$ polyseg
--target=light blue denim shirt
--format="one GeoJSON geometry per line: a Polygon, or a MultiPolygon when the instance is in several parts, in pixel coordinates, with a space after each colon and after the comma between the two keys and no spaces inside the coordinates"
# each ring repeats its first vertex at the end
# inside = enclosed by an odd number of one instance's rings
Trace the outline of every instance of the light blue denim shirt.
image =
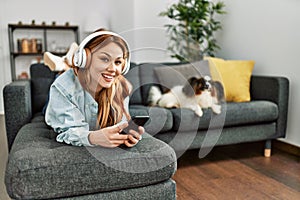
{"type": "MultiPolygon", "coordinates": [[[[77,77],[72,69],[70,69],[58,77],[53,83],[50,88],[50,92],[49,101],[46,111],[45,116],[45,120],[48,125],[51,126],[58,135],[55,139],[59,142],[63,142],[77,146],[92,146],[88,140],[88,136],[90,132],[96,129],[97,116],[98,112],[98,104],[91,95],[87,91],[83,89],[77,77]]],[[[129,97],[127,97],[124,103],[127,110],[128,108],[129,97]]],[[[121,122],[127,121],[125,116],[124,116],[121,122]]]]}

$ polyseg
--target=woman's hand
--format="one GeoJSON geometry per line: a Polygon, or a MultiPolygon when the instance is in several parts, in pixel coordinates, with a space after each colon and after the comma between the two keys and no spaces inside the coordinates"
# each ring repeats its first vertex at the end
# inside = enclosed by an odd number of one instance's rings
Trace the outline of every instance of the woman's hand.
{"type": "MultiPolygon", "coordinates": [[[[128,123],[121,123],[123,124],[119,124],[101,129],[96,131],[91,131],[89,135],[89,140],[92,145],[97,145],[105,147],[113,148],[125,143],[126,144],[126,146],[128,146],[126,143],[128,140],[132,141],[132,135],[122,134],[120,134],[121,131],[128,126],[128,123]]],[[[133,133],[135,136],[137,132],[133,131],[136,133],[133,133]]]]}
{"type": "Polygon", "coordinates": [[[136,145],[142,138],[142,134],[146,131],[145,130],[142,126],[139,126],[138,129],[139,132],[136,131],[132,129],[130,129],[128,134],[128,138],[125,142],[124,144],[128,147],[132,147],[136,145]]]}

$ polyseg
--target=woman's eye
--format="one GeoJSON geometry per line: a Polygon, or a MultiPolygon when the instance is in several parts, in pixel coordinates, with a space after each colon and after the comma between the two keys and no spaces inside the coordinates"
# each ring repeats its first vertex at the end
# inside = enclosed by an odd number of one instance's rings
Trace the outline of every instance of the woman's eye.
{"type": "Polygon", "coordinates": [[[123,63],[120,61],[115,61],[116,66],[117,65],[121,65],[123,63]]]}
{"type": "Polygon", "coordinates": [[[100,58],[100,60],[104,62],[109,62],[109,59],[105,57],[100,58]]]}

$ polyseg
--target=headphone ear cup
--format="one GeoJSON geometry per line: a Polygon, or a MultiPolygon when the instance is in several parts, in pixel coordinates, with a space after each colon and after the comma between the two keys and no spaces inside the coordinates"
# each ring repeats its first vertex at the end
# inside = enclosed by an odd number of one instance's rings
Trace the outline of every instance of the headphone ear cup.
{"type": "Polygon", "coordinates": [[[84,63],[83,68],[84,68],[90,65],[91,61],[91,53],[90,49],[86,48],[85,48],[83,52],[83,65],[84,63]]]}
{"type": "Polygon", "coordinates": [[[79,50],[74,53],[73,61],[74,65],[75,66],[81,68],[85,68],[87,64],[88,60],[87,62],[88,59],[91,60],[87,57],[90,57],[90,53],[91,54],[89,49],[82,49],[81,51],[79,50]]]}
{"type": "Polygon", "coordinates": [[[74,54],[73,58],[73,62],[74,66],[79,67],[80,67],[81,62],[80,55],[80,49],[78,49],[74,54]]]}
{"type": "Polygon", "coordinates": [[[79,56],[81,57],[81,62],[80,62],[78,67],[83,68],[85,68],[86,64],[86,58],[87,60],[86,56],[87,58],[86,54],[86,50],[84,48],[79,56]]]}

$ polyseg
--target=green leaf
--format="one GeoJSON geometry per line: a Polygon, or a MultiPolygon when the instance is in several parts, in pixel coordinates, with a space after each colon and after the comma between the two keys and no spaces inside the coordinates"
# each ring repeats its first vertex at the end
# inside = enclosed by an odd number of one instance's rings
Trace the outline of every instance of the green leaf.
{"type": "Polygon", "coordinates": [[[163,27],[166,27],[169,38],[168,49],[172,54],[173,57],[179,60],[190,60],[199,59],[203,55],[213,55],[216,50],[220,48],[214,36],[214,33],[222,28],[221,22],[216,20],[214,16],[219,15],[226,14],[225,9],[224,11],[225,5],[223,2],[217,2],[215,3],[209,0],[179,0],[178,2],[173,4],[163,12],[159,13],[159,16],[171,18],[175,23],[173,24],[167,24],[163,27]]]}

